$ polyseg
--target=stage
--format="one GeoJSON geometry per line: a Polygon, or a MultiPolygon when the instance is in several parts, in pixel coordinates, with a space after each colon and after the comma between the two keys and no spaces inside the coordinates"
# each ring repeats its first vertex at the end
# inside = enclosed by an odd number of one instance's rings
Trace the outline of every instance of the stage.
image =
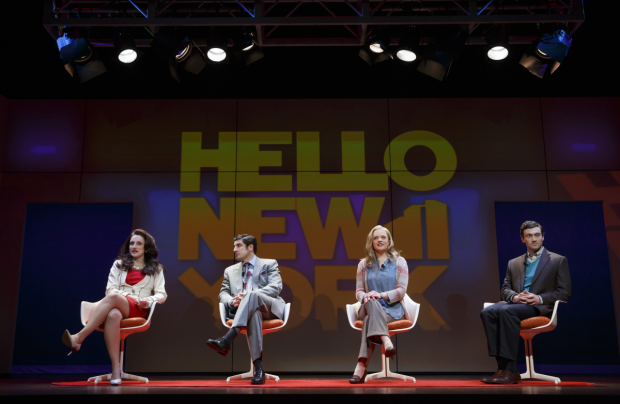
{"type": "Polygon", "coordinates": [[[41,376],[13,377],[0,380],[0,393],[3,403],[21,402],[25,399],[48,399],[61,400],[65,403],[106,402],[112,400],[116,403],[133,402],[140,398],[160,402],[182,399],[184,403],[216,399],[234,400],[243,398],[234,396],[252,395],[252,403],[267,402],[271,403],[310,402],[356,398],[357,403],[398,402],[403,399],[419,402],[435,402],[439,400],[457,400],[461,402],[492,403],[521,402],[525,399],[529,403],[538,402],[546,404],[576,402],[591,398],[599,403],[616,402],[620,396],[620,376],[593,376],[561,375],[562,382],[569,385],[515,385],[511,386],[421,387],[432,383],[462,385],[467,381],[478,381],[482,375],[471,374],[461,375],[415,374],[417,383],[405,388],[399,381],[394,381],[395,387],[390,387],[390,381],[375,382],[381,386],[370,386],[372,382],[363,386],[344,385],[335,382],[348,380],[349,375],[306,375],[280,374],[281,379],[276,388],[271,381],[267,386],[250,386],[248,379],[242,387],[239,382],[231,383],[230,387],[156,387],[160,382],[196,382],[223,381],[229,375],[147,375],[151,382],[145,386],[126,385],[115,387],[105,384],[82,386],[53,385],[51,383],[84,381],[88,376],[82,375],[41,376]],[[339,387],[284,387],[292,381],[306,381],[310,384],[339,384],[339,387]],[[570,385],[576,382],[583,382],[580,386],[570,385]]]}

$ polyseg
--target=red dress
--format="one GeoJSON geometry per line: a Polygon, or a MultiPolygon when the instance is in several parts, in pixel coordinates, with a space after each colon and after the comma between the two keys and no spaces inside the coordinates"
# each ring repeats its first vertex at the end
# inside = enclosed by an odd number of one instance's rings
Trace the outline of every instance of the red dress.
{"type": "MultiPolygon", "coordinates": [[[[128,301],[129,305],[129,313],[128,318],[147,318],[149,313],[147,309],[142,308],[135,303],[135,301],[128,296],[125,296],[128,301]]],[[[126,277],[125,281],[128,285],[133,286],[138,283],[144,279],[146,275],[140,271],[133,268],[131,268],[126,277]]]]}

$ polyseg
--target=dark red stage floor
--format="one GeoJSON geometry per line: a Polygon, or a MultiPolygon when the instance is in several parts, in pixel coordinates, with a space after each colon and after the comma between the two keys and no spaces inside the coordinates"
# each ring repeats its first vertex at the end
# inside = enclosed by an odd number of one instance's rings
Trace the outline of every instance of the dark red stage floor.
{"type": "MultiPolygon", "coordinates": [[[[3,404],[28,399],[41,399],[62,400],[64,404],[77,403],[109,402],[114,399],[114,404],[133,403],[140,398],[155,402],[177,401],[182,399],[184,403],[218,399],[243,399],[245,395],[252,394],[252,404],[257,404],[262,402],[296,404],[329,400],[329,401],[355,399],[356,404],[398,402],[402,399],[418,402],[436,402],[440,400],[455,400],[459,403],[522,403],[524,399],[529,404],[538,402],[547,404],[592,401],[598,403],[617,402],[620,398],[620,376],[561,376],[563,382],[587,382],[595,385],[542,386],[538,385],[482,387],[426,387],[433,381],[459,380],[461,385],[463,381],[480,379],[480,375],[414,375],[420,384],[405,388],[397,381],[398,387],[390,387],[388,383],[379,387],[322,387],[302,388],[299,383],[294,383],[294,387],[272,386],[268,388],[240,386],[220,387],[157,387],[156,385],[136,387],[128,385],[117,387],[107,385],[89,386],[54,386],[51,382],[69,382],[86,380],[84,375],[60,376],[16,377],[0,380],[0,394],[3,404]]],[[[225,380],[226,376],[172,375],[147,375],[152,382],[163,381],[214,381],[225,380]]],[[[315,386],[318,379],[333,382],[347,379],[347,375],[281,375],[281,380],[306,380],[315,386]]]]}

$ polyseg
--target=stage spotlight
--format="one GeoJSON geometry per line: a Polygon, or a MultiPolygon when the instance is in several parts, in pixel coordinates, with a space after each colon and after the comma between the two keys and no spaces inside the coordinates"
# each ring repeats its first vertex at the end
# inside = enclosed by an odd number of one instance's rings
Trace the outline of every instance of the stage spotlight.
{"type": "Polygon", "coordinates": [[[387,29],[384,28],[375,34],[369,36],[365,42],[365,45],[360,48],[359,56],[367,63],[371,65],[385,61],[394,58],[388,48],[391,40],[391,36],[387,29]]]}
{"type": "Polygon", "coordinates": [[[142,53],[135,45],[134,39],[132,33],[128,30],[120,30],[115,33],[114,37],[115,55],[113,60],[124,65],[130,65],[135,62],[142,53]]]}
{"type": "Polygon", "coordinates": [[[187,32],[172,28],[161,29],[157,32],[154,39],[151,43],[151,47],[161,56],[165,58],[168,62],[171,75],[177,82],[181,83],[179,72],[179,68],[197,75],[206,67],[205,55],[192,39],[187,34],[187,32]]]}
{"type": "Polygon", "coordinates": [[[396,50],[396,57],[401,61],[406,63],[410,63],[414,61],[418,58],[420,41],[420,32],[417,28],[413,27],[404,27],[401,38],[399,42],[398,48],[396,50]]]}
{"type": "Polygon", "coordinates": [[[423,57],[418,65],[417,70],[422,73],[442,82],[447,77],[452,63],[463,50],[467,37],[466,33],[459,29],[447,31],[433,39],[426,47],[423,57]]]}
{"type": "Polygon", "coordinates": [[[572,41],[570,34],[564,25],[562,25],[541,35],[524,54],[519,63],[526,68],[531,73],[540,78],[548,76],[555,72],[566,56],[572,41]]]}
{"type": "Polygon", "coordinates": [[[508,33],[506,25],[492,25],[485,31],[485,37],[487,44],[486,49],[488,58],[495,61],[505,60],[509,55],[508,46],[508,33]]]}
{"type": "Polygon", "coordinates": [[[248,65],[257,61],[264,57],[264,54],[255,38],[253,33],[242,28],[235,35],[233,39],[234,45],[232,48],[232,52],[238,60],[248,65]]]}
{"type": "Polygon", "coordinates": [[[57,39],[57,43],[62,61],[67,72],[73,77],[77,77],[81,84],[106,72],[106,68],[99,58],[94,48],[87,39],[88,31],[69,27],[63,27],[63,35],[57,39]]]}
{"type": "Polygon", "coordinates": [[[228,53],[227,51],[228,39],[224,31],[220,29],[211,27],[209,30],[207,40],[207,47],[206,51],[207,59],[207,63],[221,64],[222,63],[228,63],[228,53]]]}

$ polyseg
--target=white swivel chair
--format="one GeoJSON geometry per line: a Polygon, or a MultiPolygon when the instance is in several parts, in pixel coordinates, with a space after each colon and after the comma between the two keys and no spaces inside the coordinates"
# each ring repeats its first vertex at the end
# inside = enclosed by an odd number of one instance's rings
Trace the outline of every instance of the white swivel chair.
{"type": "MultiPolygon", "coordinates": [[[[275,332],[279,330],[285,326],[288,320],[290,311],[290,302],[285,305],[284,317],[282,320],[278,319],[263,320],[262,333],[263,335],[275,332]]],[[[227,378],[227,384],[232,380],[250,378],[254,376],[254,365],[252,360],[250,357],[251,365],[250,370],[245,373],[233,376],[227,378]]],[[[219,303],[220,317],[223,325],[229,329],[231,328],[233,321],[232,319],[226,320],[226,310],[224,304],[219,303]]],[[[278,376],[265,373],[265,380],[275,380],[276,384],[279,380],[278,376]]],[[[240,333],[246,335],[246,339],[248,343],[248,347],[250,347],[249,339],[247,337],[245,326],[240,333]]]]}
{"type": "MultiPolygon", "coordinates": [[[[405,295],[404,302],[406,313],[406,320],[398,320],[388,324],[389,336],[409,331],[415,326],[419,313],[420,304],[415,302],[407,295],[405,295]]],[[[391,372],[389,365],[389,359],[385,355],[385,347],[382,347],[382,368],[381,372],[367,375],[365,382],[387,377],[401,379],[405,381],[410,380],[416,383],[416,378],[391,372]]],[[[346,306],[347,316],[350,324],[352,328],[361,331],[362,329],[363,321],[357,319],[358,312],[361,307],[361,303],[360,302],[346,306]]]]}
{"type": "MultiPolygon", "coordinates": [[[[536,379],[554,382],[557,386],[561,381],[559,378],[534,372],[534,362],[532,340],[537,334],[551,331],[555,329],[557,325],[557,312],[559,304],[566,302],[557,300],[555,303],[553,312],[551,318],[540,316],[534,317],[521,321],[521,327],[520,336],[524,339],[526,362],[526,372],[521,374],[520,375],[522,379],[536,379]]],[[[484,303],[484,308],[494,304],[495,303],[484,303]]]]}
{"type": "MultiPolygon", "coordinates": [[[[150,312],[147,319],[141,318],[129,318],[121,320],[120,325],[120,353],[121,377],[123,379],[135,380],[141,382],[147,383],[149,382],[148,378],[138,376],[130,374],[124,372],[124,367],[123,363],[124,357],[124,348],[125,338],[129,335],[140,332],[146,331],[150,326],[155,307],[155,303],[150,307],[150,312]]],[[[81,304],[81,319],[82,325],[86,325],[92,312],[99,303],[99,302],[92,303],[83,301],[81,304]]],[[[111,374],[104,374],[106,375],[95,376],[88,379],[88,382],[93,382],[96,384],[102,381],[111,379],[111,374]]],[[[102,324],[96,330],[103,332],[102,324]]]]}

